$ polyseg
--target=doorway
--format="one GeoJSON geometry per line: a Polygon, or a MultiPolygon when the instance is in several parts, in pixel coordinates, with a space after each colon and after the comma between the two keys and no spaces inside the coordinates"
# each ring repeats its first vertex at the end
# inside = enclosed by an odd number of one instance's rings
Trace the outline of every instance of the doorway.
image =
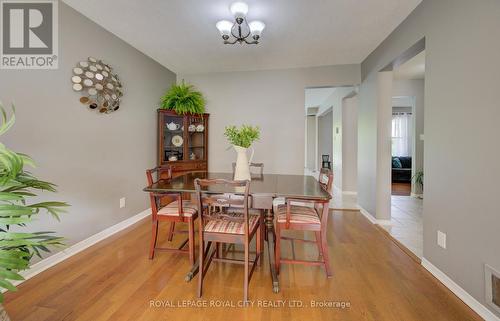
{"type": "Polygon", "coordinates": [[[341,209],[357,209],[357,137],[357,126],[358,122],[357,111],[357,89],[352,86],[305,88],[305,159],[304,174],[318,178],[319,171],[322,167],[331,169],[334,175],[333,186],[333,198],[330,207],[341,209]]]}
{"type": "Polygon", "coordinates": [[[392,90],[391,146],[391,223],[385,227],[391,235],[421,259],[423,252],[423,179],[424,168],[423,164],[424,142],[424,116],[425,108],[424,104],[425,70],[425,49],[393,69],[392,90]]]}
{"type": "MultiPolygon", "coordinates": [[[[412,161],[414,159],[415,129],[414,112],[415,96],[393,96],[392,111],[391,136],[391,160],[392,164],[391,175],[391,194],[399,196],[411,196],[411,188],[414,168],[412,161]]],[[[399,80],[393,80],[394,91],[397,91],[397,85],[399,80]]]]}

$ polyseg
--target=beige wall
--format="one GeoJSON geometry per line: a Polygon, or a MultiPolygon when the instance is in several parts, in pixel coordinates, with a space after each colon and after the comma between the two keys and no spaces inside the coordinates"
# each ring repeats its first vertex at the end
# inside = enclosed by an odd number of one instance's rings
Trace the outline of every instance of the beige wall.
{"type": "Polygon", "coordinates": [[[376,175],[376,204],[375,215],[378,220],[389,220],[391,217],[391,169],[392,171],[391,155],[392,139],[391,141],[392,107],[392,90],[393,74],[391,70],[386,72],[379,72],[377,75],[377,117],[376,121],[377,135],[376,175]]]}
{"type": "Polygon", "coordinates": [[[207,110],[210,114],[209,165],[209,170],[231,172],[231,164],[235,159],[235,153],[231,150],[227,150],[228,144],[223,134],[225,126],[247,123],[261,126],[261,140],[255,144],[255,154],[254,161],[265,162],[265,171],[269,173],[281,173],[302,174],[304,170],[304,134],[305,130],[304,113],[305,97],[303,88],[310,87],[351,85],[359,83],[360,65],[340,65],[332,66],[264,71],[214,73],[191,75],[179,75],[178,80],[184,79],[188,82],[192,83],[203,92],[207,100],[207,110]]]}
{"type": "Polygon", "coordinates": [[[343,125],[342,121],[343,107],[343,99],[347,96],[353,93],[354,88],[350,86],[340,87],[335,88],[332,94],[326,98],[324,102],[320,104],[319,112],[331,108],[333,114],[332,121],[332,130],[331,135],[333,135],[333,141],[332,154],[330,158],[332,162],[332,168],[334,176],[334,186],[341,190],[343,189],[343,125]]]}
{"type": "Polygon", "coordinates": [[[318,127],[318,153],[317,157],[318,161],[317,168],[322,168],[322,155],[329,155],[329,159],[331,160],[333,156],[333,112],[334,111],[330,110],[317,117],[318,127]]]}
{"type": "Polygon", "coordinates": [[[43,195],[43,199],[65,200],[72,205],[67,214],[63,215],[60,223],[45,215],[29,227],[35,230],[54,230],[67,239],[67,244],[71,245],[148,208],[148,200],[142,189],[145,185],[145,169],[156,164],[156,109],[160,96],[177,79],[174,74],[64,4],[59,2],[59,70],[0,70],[0,99],[7,105],[15,101],[17,122],[13,129],[1,141],[16,151],[27,153],[37,161],[38,168],[32,171],[41,178],[58,184],[59,193],[55,195],[43,195]],[[78,61],[86,59],[89,55],[101,58],[110,63],[122,80],[124,87],[124,95],[120,110],[110,115],[96,114],[78,102],[79,94],[74,92],[71,87],[72,69],[78,61]],[[126,197],[126,208],[119,209],[120,197],[126,197]]]}
{"type": "Polygon", "coordinates": [[[342,104],[342,181],[342,190],[345,192],[357,192],[357,168],[358,124],[358,114],[357,110],[358,106],[358,98],[356,94],[355,96],[343,99],[342,104]]]}
{"type": "Polygon", "coordinates": [[[498,183],[500,179],[500,162],[491,161],[499,158],[498,139],[500,135],[500,109],[498,105],[498,85],[500,81],[500,64],[498,60],[500,49],[500,39],[493,30],[500,30],[500,2],[496,0],[471,1],[467,0],[424,0],[404,22],[362,63],[362,82],[360,96],[360,114],[359,179],[358,194],[363,206],[373,207],[373,201],[375,168],[371,163],[376,161],[377,150],[369,146],[373,141],[372,135],[378,130],[374,127],[377,111],[376,74],[394,59],[425,36],[426,41],[425,124],[424,166],[425,170],[424,224],[424,243],[423,256],[481,303],[485,305],[484,263],[500,271],[499,233],[500,219],[498,208],[498,183]],[[447,249],[440,248],[436,243],[436,234],[439,229],[447,234],[447,249]]]}
{"type": "Polygon", "coordinates": [[[317,131],[316,120],[316,116],[312,115],[306,117],[306,137],[307,141],[305,146],[306,168],[310,170],[315,170],[316,166],[316,141],[317,131]]]}

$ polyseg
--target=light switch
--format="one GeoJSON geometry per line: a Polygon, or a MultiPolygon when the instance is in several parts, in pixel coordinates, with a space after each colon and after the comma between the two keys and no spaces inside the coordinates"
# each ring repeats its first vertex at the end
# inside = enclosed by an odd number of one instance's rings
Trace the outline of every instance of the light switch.
{"type": "Polygon", "coordinates": [[[121,197],[123,198],[120,198],[119,204],[120,208],[124,208],[126,203],[126,201],[125,197],[121,197]]]}
{"type": "Polygon", "coordinates": [[[437,235],[437,244],[444,249],[446,249],[446,234],[438,230],[437,235]]]}

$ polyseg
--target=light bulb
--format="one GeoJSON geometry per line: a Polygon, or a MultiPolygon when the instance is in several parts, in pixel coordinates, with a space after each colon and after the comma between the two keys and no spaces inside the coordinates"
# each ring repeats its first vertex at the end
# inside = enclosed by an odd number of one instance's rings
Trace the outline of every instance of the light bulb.
{"type": "Polygon", "coordinates": [[[222,20],[218,22],[217,21],[216,26],[217,28],[221,34],[223,36],[228,35],[226,36],[230,35],[230,34],[233,24],[232,22],[226,20],[222,20]]]}
{"type": "Polygon", "coordinates": [[[232,14],[233,14],[235,18],[245,18],[248,12],[248,6],[246,3],[242,2],[235,2],[230,6],[230,10],[232,14]]]}
{"type": "Polygon", "coordinates": [[[259,21],[251,21],[249,24],[250,31],[252,35],[256,35],[260,37],[260,36],[262,32],[265,27],[265,25],[263,22],[259,21]]]}

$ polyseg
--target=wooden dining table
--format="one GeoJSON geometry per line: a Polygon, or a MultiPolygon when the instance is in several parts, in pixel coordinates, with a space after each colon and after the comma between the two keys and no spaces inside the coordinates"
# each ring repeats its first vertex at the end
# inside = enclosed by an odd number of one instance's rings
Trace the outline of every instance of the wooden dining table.
{"type": "MultiPolygon", "coordinates": [[[[250,187],[250,194],[252,197],[252,208],[257,209],[264,210],[265,214],[266,237],[268,249],[269,261],[272,279],[272,287],[274,292],[279,292],[279,282],[275,267],[275,244],[273,202],[274,198],[279,197],[287,197],[297,199],[311,199],[321,201],[329,200],[331,197],[326,191],[321,188],[317,180],[313,176],[295,175],[267,174],[252,176],[250,187]]],[[[170,179],[162,179],[142,189],[147,192],[162,193],[187,193],[192,194],[196,192],[194,181],[198,178],[201,179],[224,179],[229,180],[233,179],[233,175],[229,173],[203,172],[192,172],[170,179]]],[[[205,188],[204,192],[208,194],[229,193],[240,194],[242,192],[228,186],[216,185],[205,188]]],[[[195,275],[200,267],[196,263],[188,273],[186,277],[186,281],[190,281],[195,275]]]]}

